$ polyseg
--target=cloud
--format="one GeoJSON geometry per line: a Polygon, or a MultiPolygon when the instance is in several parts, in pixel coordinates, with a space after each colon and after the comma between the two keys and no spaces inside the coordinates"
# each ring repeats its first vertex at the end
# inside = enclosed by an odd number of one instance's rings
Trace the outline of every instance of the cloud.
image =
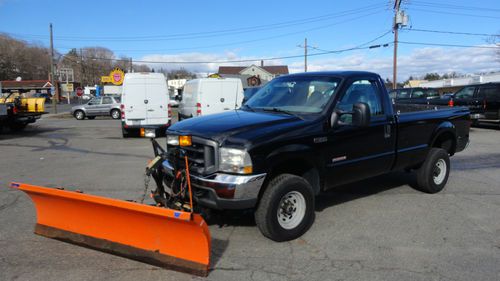
{"type": "MultiPolygon", "coordinates": [[[[500,70],[500,58],[495,49],[477,48],[454,48],[434,47],[430,47],[414,49],[409,55],[400,55],[398,58],[398,81],[404,81],[410,76],[422,76],[426,73],[435,72],[440,74],[454,72],[466,74],[495,71],[500,70]]],[[[376,57],[367,52],[362,52],[341,57],[322,59],[310,59],[308,65],[308,70],[313,71],[336,70],[364,70],[378,73],[383,77],[392,79],[392,56],[376,57]]],[[[290,72],[303,72],[303,62],[296,62],[289,65],[290,72]]]]}
{"type": "MultiPolygon", "coordinates": [[[[248,56],[239,56],[234,50],[219,54],[211,53],[184,53],[172,55],[167,55],[157,54],[144,56],[139,60],[144,61],[161,62],[159,63],[145,63],[154,69],[163,68],[169,70],[184,68],[185,69],[205,76],[208,73],[217,73],[219,66],[247,66],[253,64],[260,65],[260,58],[248,56]],[[255,61],[228,63],[212,63],[215,61],[227,61],[230,60],[253,60],[255,61]],[[160,63],[162,62],[195,62],[193,63],[160,63]],[[198,62],[213,62],[211,63],[196,63],[198,62]]],[[[266,61],[265,64],[270,65],[283,64],[283,61],[278,60],[274,61],[266,61]]]]}
{"type": "MultiPolygon", "coordinates": [[[[500,70],[500,56],[495,49],[426,47],[413,49],[410,53],[398,56],[398,78],[400,82],[405,80],[410,76],[422,76],[427,73],[434,72],[441,74],[453,72],[468,74],[500,70]]],[[[201,75],[218,72],[218,66],[247,66],[253,64],[260,64],[260,58],[255,56],[242,56],[238,55],[239,50],[220,53],[202,53],[198,52],[167,55],[159,54],[146,55],[140,59],[144,61],[165,62],[195,62],[193,63],[146,63],[151,67],[157,69],[161,67],[169,70],[183,68],[201,75]],[[247,62],[231,63],[212,63],[216,61],[226,61],[229,60],[256,60],[247,62]],[[213,62],[211,63],[196,63],[198,62],[213,62]]],[[[375,53],[372,49],[348,54],[312,57],[309,58],[308,71],[346,70],[364,70],[378,73],[384,78],[392,78],[392,55],[375,53]]],[[[265,61],[266,65],[288,64],[290,73],[303,72],[303,62],[301,58],[296,60],[283,60],[265,61]]]]}

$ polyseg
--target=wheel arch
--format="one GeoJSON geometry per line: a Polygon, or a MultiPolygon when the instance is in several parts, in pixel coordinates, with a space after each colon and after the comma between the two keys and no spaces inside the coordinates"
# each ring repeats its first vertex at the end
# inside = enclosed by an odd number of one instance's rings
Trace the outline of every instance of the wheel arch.
{"type": "Polygon", "coordinates": [[[456,138],[456,127],[449,121],[445,121],[438,126],[434,131],[432,135],[430,144],[429,145],[430,148],[434,147],[441,148],[445,149],[449,155],[453,155],[456,151],[456,145],[457,147],[456,138]]]}
{"type": "Polygon", "coordinates": [[[259,198],[267,187],[267,183],[273,178],[280,174],[286,173],[302,177],[312,186],[315,196],[321,191],[323,180],[321,177],[320,169],[318,166],[312,148],[306,145],[294,144],[292,145],[287,145],[279,148],[270,153],[266,159],[267,167],[267,174],[266,179],[259,193],[259,198]]]}

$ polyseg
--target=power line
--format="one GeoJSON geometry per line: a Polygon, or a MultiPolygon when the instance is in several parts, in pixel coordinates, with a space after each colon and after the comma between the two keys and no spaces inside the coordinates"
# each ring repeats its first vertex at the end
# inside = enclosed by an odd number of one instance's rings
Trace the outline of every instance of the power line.
{"type": "MultiPolygon", "coordinates": [[[[151,64],[155,63],[172,64],[206,64],[215,63],[213,64],[232,63],[252,62],[261,61],[270,61],[275,60],[296,58],[303,57],[303,55],[290,55],[292,56],[271,57],[267,58],[245,59],[237,60],[203,61],[161,61],[139,60],[134,60],[134,62],[139,63],[147,63],[151,64]]],[[[328,51],[317,53],[310,54],[307,56],[317,56],[335,53],[341,53],[354,50],[368,49],[372,49],[375,47],[380,47],[380,44],[376,46],[360,47],[356,47],[336,50],[328,51]]],[[[81,56],[82,59],[96,60],[115,61],[128,61],[128,59],[104,58],[89,57],[81,56]]],[[[393,43],[386,43],[381,46],[386,47],[393,43]]]]}
{"type": "Polygon", "coordinates": [[[430,13],[445,14],[452,15],[465,16],[474,17],[485,18],[496,19],[500,19],[500,16],[490,16],[484,15],[470,14],[462,13],[448,12],[432,10],[422,9],[417,9],[413,8],[410,10],[417,11],[418,11],[430,13]]]}
{"type": "Polygon", "coordinates": [[[418,42],[413,42],[403,41],[399,41],[399,43],[413,45],[417,45],[436,46],[453,47],[472,48],[491,49],[500,49],[500,46],[490,46],[470,45],[450,44],[442,43],[438,43],[418,42]]]}
{"type": "MultiPolygon", "coordinates": [[[[59,36],[54,39],[58,41],[139,41],[155,41],[178,40],[183,40],[205,38],[238,34],[252,32],[274,29],[282,28],[328,20],[337,17],[342,17],[362,13],[373,10],[379,10],[384,7],[377,4],[370,5],[354,9],[313,17],[271,24],[240,28],[209,31],[190,33],[185,33],[165,35],[143,36],[115,37],[95,37],[73,36],[59,36]]],[[[23,34],[16,34],[12,33],[12,35],[45,38],[45,35],[23,34]]]]}
{"type": "Polygon", "coordinates": [[[432,8],[449,9],[460,10],[477,11],[496,12],[500,12],[500,9],[496,9],[489,7],[488,8],[484,7],[466,6],[450,4],[443,3],[439,3],[423,1],[418,1],[412,0],[411,2],[407,3],[408,5],[413,6],[434,7],[432,8]]]}
{"type": "Polygon", "coordinates": [[[452,34],[456,35],[460,35],[479,36],[490,36],[488,37],[496,36],[500,36],[500,34],[495,34],[477,33],[465,32],[447,31],[437,30],[419,29],[412,28],[406,30],[411,31],[426,32],[433,33],[452,34]]]}
{"type": "Polygon", "coordinates": [[[218,47],[223,47],[235,45],[239,45],[257,42],[261,41],[265,41],[289,36],[322,29],[352,21],[362,18],[380,13],[381,12],[377,11],[363,14],[357,17],[351,18],[320,26],[301,30],[262,38],[241,41],[228,43],[224,43],[205,46],[201,46],[180,48],[161,49],[151,50],[113,50],[119,52],[155,52],[174,51],[193,50],[204,49],[208,49],[218,47]]]}

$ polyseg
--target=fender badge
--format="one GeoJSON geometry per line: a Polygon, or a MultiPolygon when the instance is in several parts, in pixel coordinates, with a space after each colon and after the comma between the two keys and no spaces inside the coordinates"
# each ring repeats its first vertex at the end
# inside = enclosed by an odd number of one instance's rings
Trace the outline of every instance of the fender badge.
{"type": "Polygon", "coordinates": [[[345,160],[347,159],[347,156],[339,156],[341,157],[336,157],[332,159],[332,163],[333,163],[345,160]]]}
{"type": "Polygon", "coordinates": [[[325,137],[317,137],[319,138],[315,138],[313,139],[314,143],[320,143],[327,142],[327,139],[329,138],[325,137]]]}

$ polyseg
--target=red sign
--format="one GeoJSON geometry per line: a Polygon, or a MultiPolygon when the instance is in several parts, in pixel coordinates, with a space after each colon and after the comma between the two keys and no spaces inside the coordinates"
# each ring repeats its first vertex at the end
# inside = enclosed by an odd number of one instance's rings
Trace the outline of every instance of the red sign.
{"type": "Polygon", "coordinates": [[[79,87],[76,89],[76,95],[80,97],[81,96],[83,95],[83,89],[79,87]]]}

